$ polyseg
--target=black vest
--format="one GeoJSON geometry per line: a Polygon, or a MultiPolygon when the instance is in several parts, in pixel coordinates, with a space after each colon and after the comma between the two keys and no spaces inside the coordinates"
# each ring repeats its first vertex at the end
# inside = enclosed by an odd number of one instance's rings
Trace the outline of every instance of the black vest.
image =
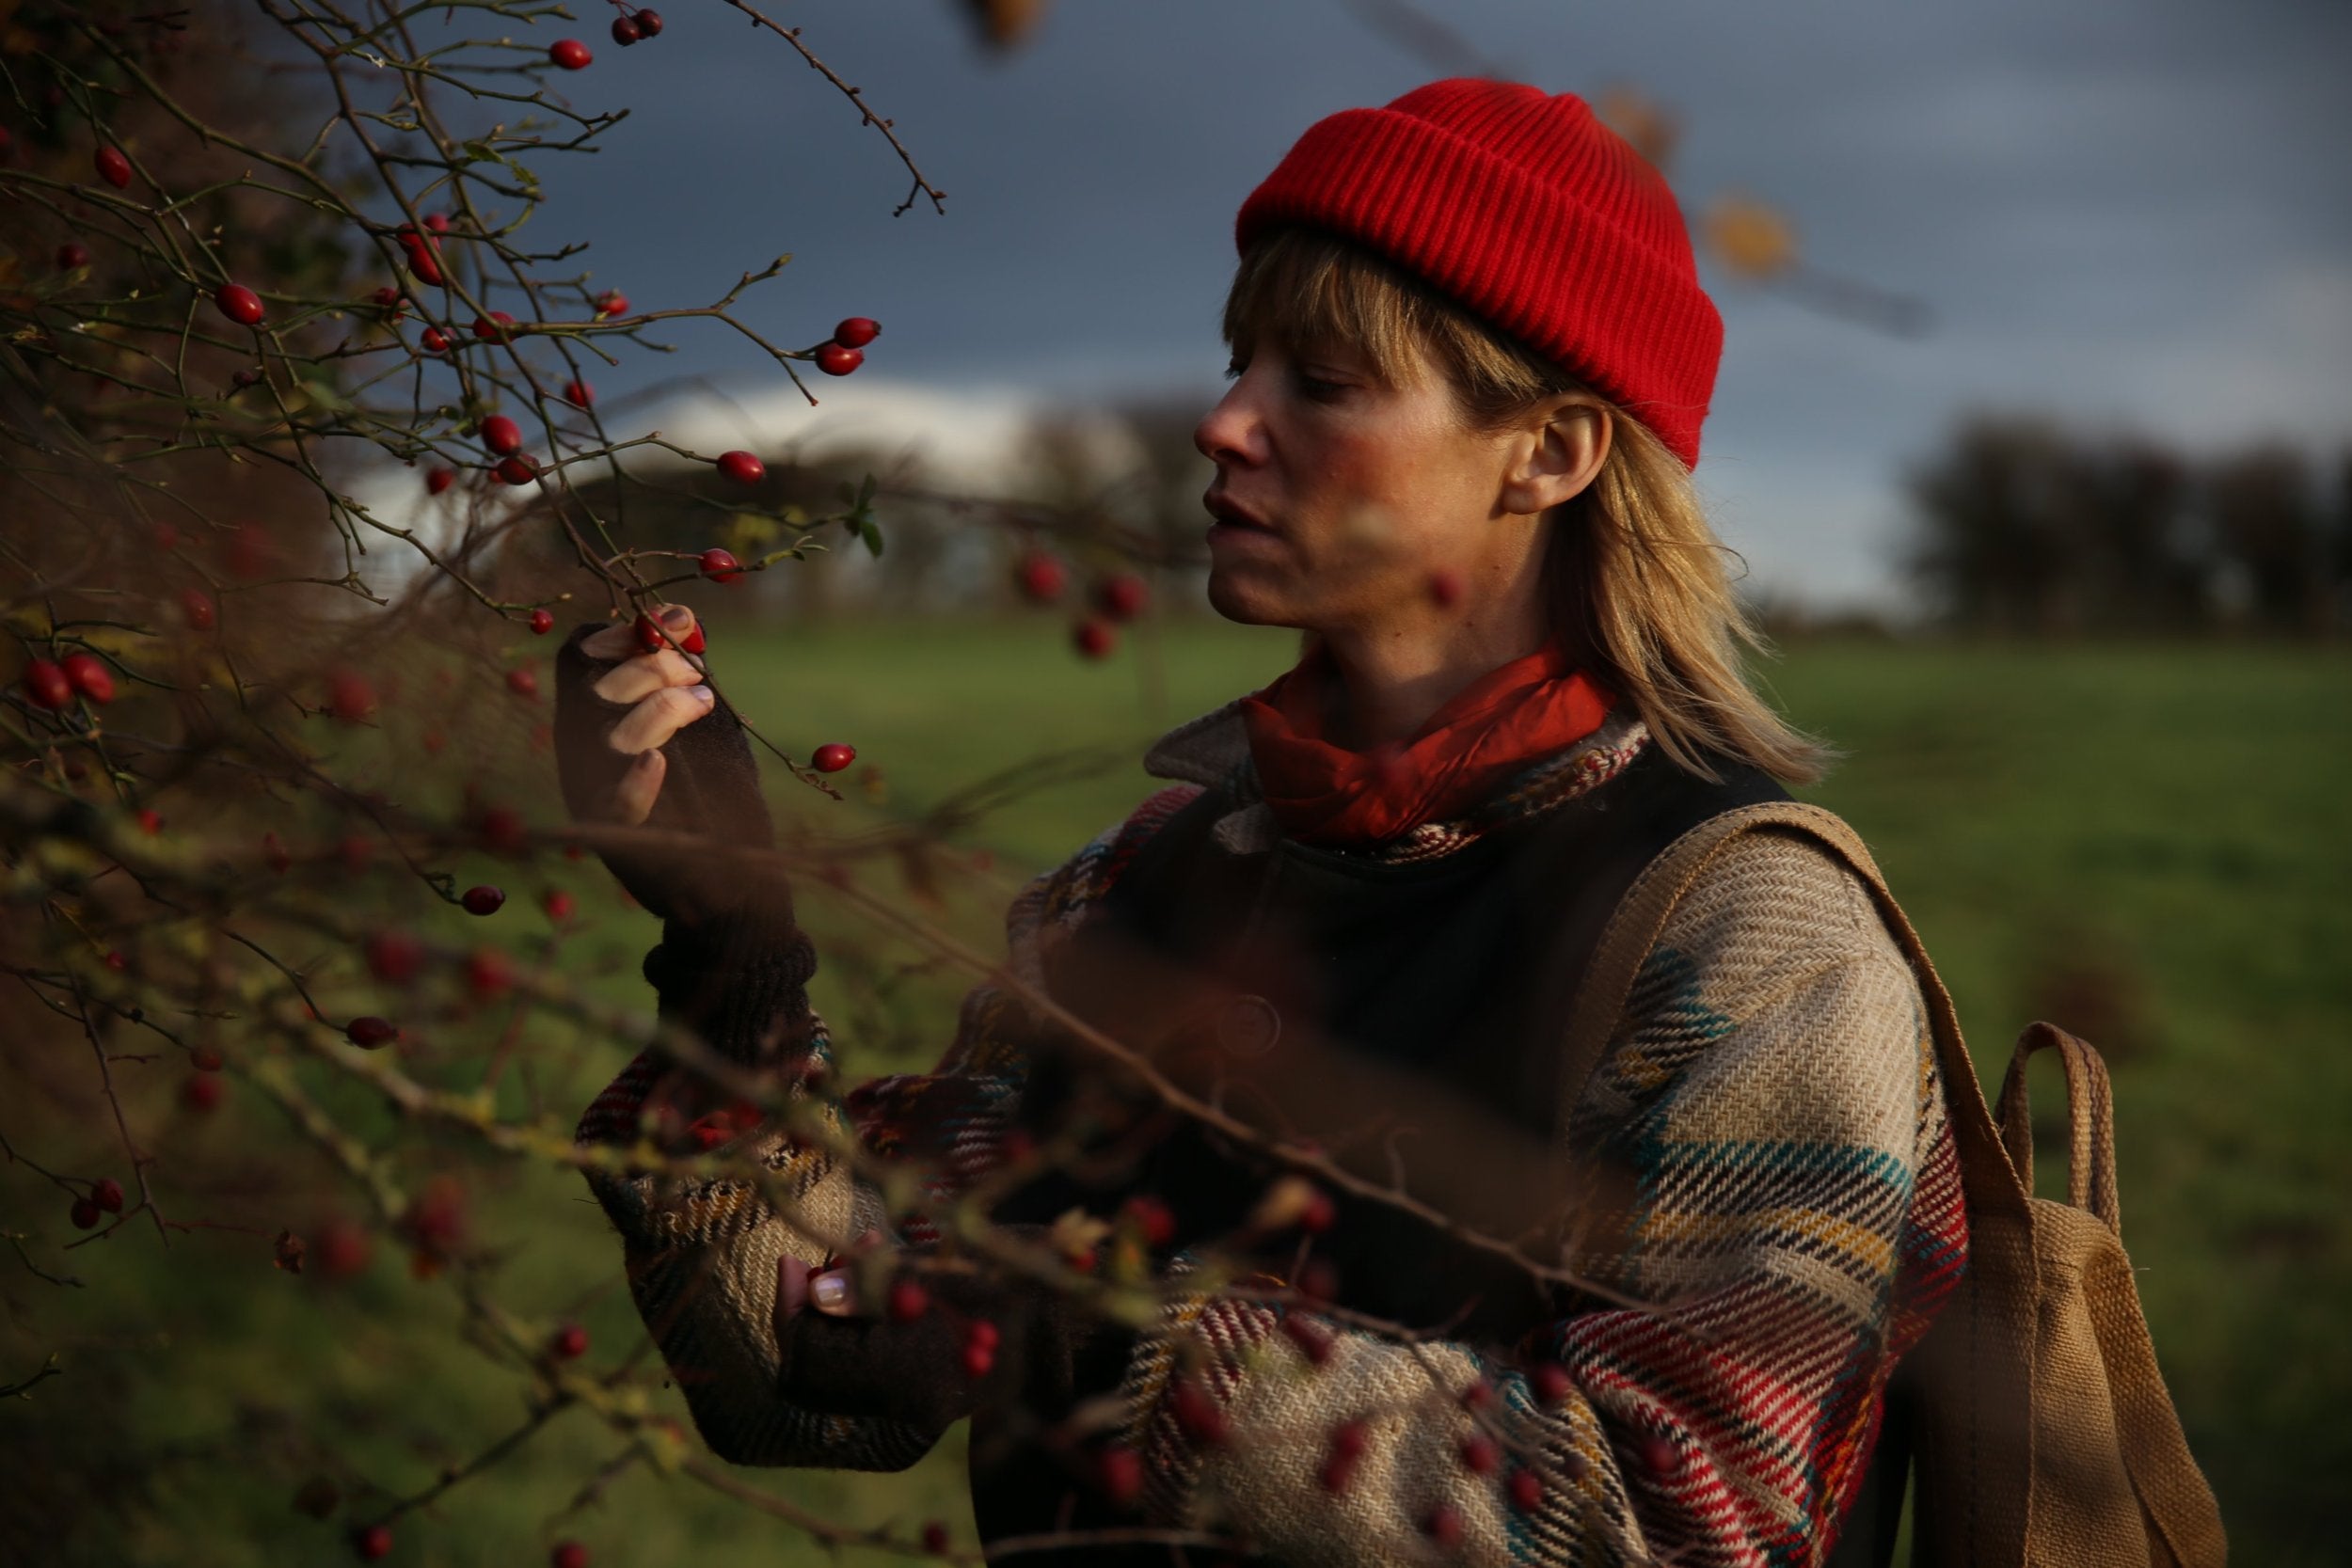
{"type": "MultiPolygon", "coordinates": [[[[1279,1052],[1305,1028],[1354,1057],[1439,1085],[1520,1135],[1550,1143],[1561,1131],[1560,1052],[1577,983],[1618,899],[1657,853],[1694,825],[1730,809],[1788,796],[1759,769],[1719,761],[1720,783],[1687,773],[1652,744],[1617,777],[1566,804],[1505,826],[1430,862],[1387,863],[1284,840],[1267,853],[1234,854],[1215,842],[1213,827],[1233,805],[1224,790],[1209,789],[1154,834],[1088,922],[1057,951],[1047,980],[1056,1000],[1120,1039],[1139,1043],[1167,1021],[1152,985],[1131,979],[1127,958],[1142,953],[1172,973],[1214,975],[1219,994],[1246,999],[1200,1026],[1197,1049],[1279,1052]]],[[[1092,1055],[1073,1047],[1041,1052],[1024,1097],[1025,1117],[1040,1134],[1078,1122],[1096,1132],[1104,1158],[1084,1174],[1057,1173],[1023,1189],[997,1211],[1000,1220],[1043,1222],[1075,1206],[1107,1215],[1135,1192],[1158,1196],[1177,1216],[1177,1244],[1227,1236],[1261,1199],[1275,1170],[1192,1119],[1165,1115],[1137,1086],[1120,1087],[1092,1055]]],[[[1516,1268],[1388,1206],[1340,1197],[1336,1224],[1314,1243],[1344,1306],[1415,1327],[1444,1325],[1448,1336],[1506,1348],[1574,1307],[1516,1268]]],[[[1050,1460],[1034,1472],[976,1431],[973,1482],[983,1538],[1055,1527],[1069,1486],[1050,1460]]],[[[1114,1522],[1083,1491],[1072,1524],[1114,1522]]],[[[1054,1563],[1120,1559],[1046,1553],[1054,1563]]],[[[1136,1560],[1168,1561],[1163,1547],[1136,1560]]]]}

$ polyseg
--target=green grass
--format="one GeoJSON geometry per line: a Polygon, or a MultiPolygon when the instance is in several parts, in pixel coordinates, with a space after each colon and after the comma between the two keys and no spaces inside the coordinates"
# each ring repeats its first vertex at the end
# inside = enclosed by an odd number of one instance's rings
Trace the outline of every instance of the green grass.
{"type": "MultiPolygon", "coordinates": [[[[1813,797],[1843,814],[1871,844],[1955,993],[1991,1091],[2017,1027],[2047,1006],[2111,1051],[2126,1236],[2163,1365],[2246,1563],[2312,1564],[2351,1560],[2328,1509],[2352,1461],[2352,1358],[2342,1331],[2352,1258],[2340,1199],[2352,1186],[2343,1119],[2352,1107],[2352,847],[2342,790],[2352,770],[2352,661],[2330,650],[2202,647],[1800,646],[1771,672],[1788,711],[1850,754],[1813,797]]],[[[63,1344],[72,1370],[1,1418],[22,1438],[28,1418],[64,1471],[139,1449],[120,1486],[154,1497],[127,1558],[172,1565],[336,1560],[320,1527],[286,1507],[313,1442],[384,1485],[410,1490],[518,1421],[522,1382],[457,1337],[454,1303],[388,1259],[342,1290],[250,1269],[251,1243],[196,1232],[163,1256],[146,1235],[76,1252],[71,1314],[19,1273],[10,1296],[32,1303],[0,1339],[11,1378],[63,1344]]],[[[1119,817],[1151,786],[1136,762],[1150,736],[1278,673],[1295,651],[1290,635],[1182,623],[1101,667],[1076,661],[1045,621],[723,631],[720,673],[739,704],[788,752],[848,739],[887,792],[837,805],[780,778],[772,791],[793,822],[851,834],[939,805],[981,777],[1009,773],[1038,787],[952,839],[994,857],[992,871],[949,867],[942,922],[981,944],[1010,889],[1119,817]],[[1099,770],[1078,778],[1034,759],[1075,747],[1096,754],[1099,770]]],[[[513,1310],[582,1316],[607,1366],[643,1337],[619,1281],[618,1250],[575,1177],[512,1164],[478,1216],[479,1232],[509,1249],[499,1295],[513,1310]]],[[[534,1562],[552,1535],[544,1523],[617,1445],[585,1418],[568,1418],[404,1530],[393,1564],[534,1562]]],[[[960,979],[887,947],[861,954],[857,918],[811,885],[803,901],[828,958],[817,992],[856,1071],[902,1067],[944,1040],[960,979]],[[896,988],[879,1002],[848,982],[864,976],[896,988]]],[[[596,1544],[599,1563],[652,1563],[741,1551],[778,1564],[819,1561],[819,1547],[683,1480],[634,1471],[563,1528],[596,1544]]],[[[847,1518],[970,1521],[954,1443],[904,1478],[746,1471],[758,1483],[847,1518]]],[[[220,1183],[219,1204],[277,1212],[237,1181],[239,1140],[278,1145],[288,1134],[257,1103],[160,1153],[220,1183]]],[[[644,999],[628,965],[651,930],[641,915],[614,920],[575,958],[612,997],[644,999]]],[[[534,1089],[568,1113],[619,1063],[600,1045],[567,1073],[559,1033],[534,1089]]],[[[406,1133],[353,1101],[354,1127],[388,1142],[406,1133]]],[[[894,863],[859,867],[860,884],[895,891],[894,863]]],[[[2037,1073],[2041,1118],[2055,1127],[2058,1093],[2037,1073]]],[[[291,1215],[321,1194],[264,1194],[291,1215]]]]}

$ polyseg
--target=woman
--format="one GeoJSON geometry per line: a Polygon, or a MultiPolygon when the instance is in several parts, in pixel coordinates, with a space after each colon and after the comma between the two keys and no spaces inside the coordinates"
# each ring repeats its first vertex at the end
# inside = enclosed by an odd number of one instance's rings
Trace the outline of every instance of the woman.
{"type": "MultiPolygon", "coordinates": [[[[974,992],[939,1070],[861,1086],[842,1110],[876,1156],[914,1161],[934,1201],[970,1193],[1032,1257],[1084,1248],[1088,1212],[1151,1255],[1161,1305],[1125,1327],[1035,1275],[967,1269],[920,1220],[889,1238],[930,1293],[874,1300],[822,1239],[888,1236],[876,1189],[781,1131],[705,1119],[706,1137],[751,1138],[798,1203],[790,1226],[746,1186],[590,1177],[629,1249],[633,1288],[713,1449],[737,1463],[901,1467],[971,1414],[974,1499],[984,1541],[1075,1531],[1073,1560],[1111,1560],[1121,1530],[1194,1528],[1289,1564],[1418,1560],[1822,1562],[1862,1488],[1891,1371],[1947,1291],[1966,1239],[1919,987],[1860,883],[1822,851],[1790,838],[1739,839],[1675,910],[1585,1079],[1562,1064],[1578,984],[1619,894],[1685,829],[1815,775],[1820,755],[1749,689],[1739,661],[1746,630],[1690,485],[1722,334],[1664,184],[1574,96],[1453,80],[1315,124],[1242,208],[1226,323],[1234,383],[1196,435],[1212,461],[1209,599],[1224,616],[1305,631],[1301,661],[1274,685],[1166,736],[1146,765],[1175,784],[1027,891],[1010,913],[1011,984],[974,992]]],[[[740,737],[679,653],[631,657],[624,630],[582,631],[567,649],[565,787],[576,813],[769,842],[740,737]]],[[[672,861],[615,866],[668,924],[646,967],[668,1016],[740,1063],[823,1063],[827,1043],[801,989],[814,964],[779,884],[737,890],[672,861]]],[[[590,1110],[583,1141],[628,1141],[646,1105],[697,1091],[648,1052],[590,1110]]],[[[1883,1547],[1876,1513],[1849,1547],[1883,1547]]]]}

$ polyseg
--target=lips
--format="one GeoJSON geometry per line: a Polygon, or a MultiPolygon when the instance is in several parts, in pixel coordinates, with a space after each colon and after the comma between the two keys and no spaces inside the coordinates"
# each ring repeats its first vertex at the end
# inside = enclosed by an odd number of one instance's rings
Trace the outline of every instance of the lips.
{"type": "Polygon", "coordinates": [[[1203,496],[1204,507],[1217,523],[1225,526],[1266,532],[1274,531],[1266,521],[1231,498],[1215,492],[1203,496]]]}

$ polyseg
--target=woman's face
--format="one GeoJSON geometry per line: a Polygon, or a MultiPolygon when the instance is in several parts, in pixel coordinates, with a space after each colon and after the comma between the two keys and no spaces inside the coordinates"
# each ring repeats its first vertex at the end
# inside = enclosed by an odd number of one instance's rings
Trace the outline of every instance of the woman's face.
{"type": "Polygon", "coordinates": [[[1511,516],[1499,504],[1512,455],[1512,435],[1481,433],[1466,425],[1444,376],[1426,363],[1407,385],[1384,385],[1361,355],[1343,349],[1290,349],[1263,341],[1235,359],[1232,388],[1196,427],[1196,445],[1217,467],[1203,502],[1216,521],[1206,532],[1211,560],[1208,596],[1218,613],[1237,622],[1361,633],[1425,616],[1518,578],[1540,536],[1532,517],[1511,516]]]}

